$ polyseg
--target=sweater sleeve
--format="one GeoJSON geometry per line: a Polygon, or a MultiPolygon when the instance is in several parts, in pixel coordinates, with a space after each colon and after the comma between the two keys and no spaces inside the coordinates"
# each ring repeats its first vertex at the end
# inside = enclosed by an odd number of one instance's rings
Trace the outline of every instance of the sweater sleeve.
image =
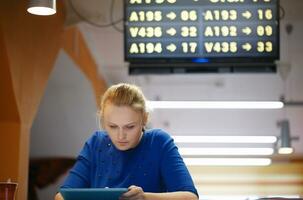
{"type": "Polygon", "coordinates": [[[193,193],[197,195],[198,197],[198,193],[194,185],[193,181],[189,172],[181,156],[178,151],[178,149],[173,140],[167,133],[163,132],[160,137],[161,152],[162,157],[161,158],[161,175],[168,192],[181,191],[188,191],[193,193]]]}
{"type": "Polygon", "coordinates": [[[69,173],[64,182],[61,188],[86,188],[90,187],[91,183],[90,177],[92,166],[92,153],[94,144],[97,137],[97,133],[95,133],[92,137],[87,140],[83,148],[80,152],[78,156],[75,164],[69,172],[69,173]]]}

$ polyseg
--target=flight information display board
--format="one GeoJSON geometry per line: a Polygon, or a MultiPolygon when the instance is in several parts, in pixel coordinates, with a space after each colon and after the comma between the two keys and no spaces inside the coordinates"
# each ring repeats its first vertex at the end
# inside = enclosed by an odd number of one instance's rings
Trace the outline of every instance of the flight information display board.
{"type": "Polygon", "coordinates": [[[179,60],[192,62],[196,60],[206,60],[206,62],[221,62],[228,61],[239,62],[249,60],[253,62],[262,60],[273,61],[279,58],[279,4],[278,0],[125,0],[124,5],[125,25],[124,23],[125,55],[125,60],[130,62],[166,60],[177,61],[179,60]]]}

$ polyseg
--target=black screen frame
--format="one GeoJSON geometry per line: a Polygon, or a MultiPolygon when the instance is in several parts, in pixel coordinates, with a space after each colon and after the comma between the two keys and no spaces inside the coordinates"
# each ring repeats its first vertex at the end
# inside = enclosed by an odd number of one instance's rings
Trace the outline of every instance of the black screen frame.
{"type": "Polygon", "coordinates": [[[276,15],[277,31],[275,41],[277,48],[276,47],[277,52],[275,56],[259,57],[261,56],[249,57],[223,57],[225,56],[217,57],[206,57],[201,59],[207,59],[209,62],[196,62],[195,60],[200,58],[194,57],[155,57],[135,58],[131,58],[128,56],[127,41],[127,36],[126,31],[128,31],[127,26],[128,21],[127,20],[127,16],[126,12],[128,3],[126,3],[130,0],[123,0],[124,21],[123,25],[124,27],[124,61],[128,62],[137,66],[144,67],[144,63],[151,65],[159,66],[166,65],[170,65],[177,64],[175,65],[189,64],[193,64],[196,66],[204,66],[211,67],[217,64],[221,64],[219,65],[225,64],[228,66],[235,64],[239,64],[244,67],[248,63],[263,63],[267,66],[267,63],[273,63],[280,59],[280,0],[276,0],[276,15]]]}

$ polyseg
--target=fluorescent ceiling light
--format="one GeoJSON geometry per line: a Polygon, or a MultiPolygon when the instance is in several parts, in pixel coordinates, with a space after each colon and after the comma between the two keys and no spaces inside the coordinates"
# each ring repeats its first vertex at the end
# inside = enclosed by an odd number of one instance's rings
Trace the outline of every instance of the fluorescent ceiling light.
{"type": "Polygon", "coordinates": [[[277,141],[277,137],[273,136],[172,136],[174,139],[176,143],[268,143],[272,144],[276,142],[277,141]]]}
{"type": "Polygon", "coordinates": [[[279,109],[283,108],[284,104],[283,102],[279,101],[147,101],[147,106],[152,109],[279,109]]]}
{"type": "MultiPolygon", "coordinates": [[[[203,195],[203,199],[200,200],[255,200],[263,197],[265,196],[260,197],[256,196],[236,195],[224,195],[226,194],[222,195],[204,195],[204,192],[202,192],[198,191],[198,192],[201,197],[203,195]],[[200,194],[201,192],[201,195],[200,194]]],[[[279,195],[278,195],[279,197],[281,196],[279,195]]]]}
{"type": "Polygon", "coordinates": [[[180,148],[179,149],[180,154],[184,156],[187,155],[193,156],[208,155],[271,155],[274,153],[274,149],[272,148],[182,148],[184,147],[180,148]]]}
{"type": "Polygon", "coordinates": [[[264,196],[251,195],[253,196],[245,195],[228,195],[224,194],[220,195],[205,195],[205,192],[201,191],[199,191],[197,192],[202,195],[199,195],[202,197],[201,200],[251,200],[272,198],[277,199],[277,197],[282,198],[280,199],[286,198],[291,199],[296,198],[300,198],[300,195],[282,195],[279,193],[275,195],[266,196],[262,195],[264,196]]]}
{"type": "Polygon", "coordinates": [[[271,164],[271,159],[267,158],[184,158],[184,161],[186,165],[191,166],[267,166],[271,164]]]}

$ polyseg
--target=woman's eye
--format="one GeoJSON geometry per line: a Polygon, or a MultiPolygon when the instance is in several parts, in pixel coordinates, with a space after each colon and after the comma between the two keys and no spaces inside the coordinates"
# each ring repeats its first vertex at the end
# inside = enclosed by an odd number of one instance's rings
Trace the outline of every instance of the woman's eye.
{"type": "Polygon", "coordinates": [[[108,126],[112,129],[114,129],[118,127],[113,125],[112,125],[108,126]]]}
{"type": "Polygon", "coordinates": [[[127,126],[127,129],[133,129],[134,127],[134,125],[130,126],[127,126]]]}

